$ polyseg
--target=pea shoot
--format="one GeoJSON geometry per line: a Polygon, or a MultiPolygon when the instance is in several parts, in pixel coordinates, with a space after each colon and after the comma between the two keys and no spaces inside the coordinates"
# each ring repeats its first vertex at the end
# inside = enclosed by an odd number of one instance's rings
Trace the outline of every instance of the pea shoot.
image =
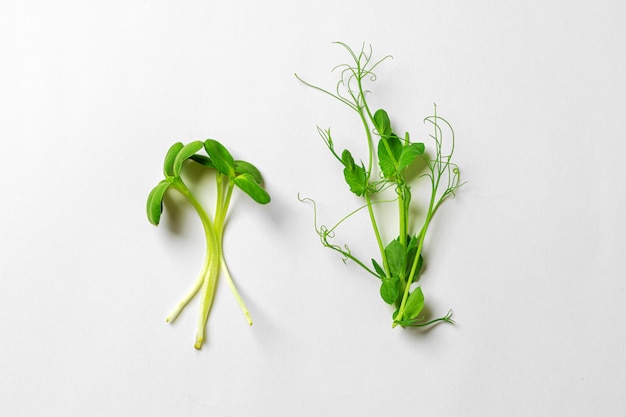
{"type": "Polygon", "coordinates": [[[440,322],[454,323],[451,310],[441,318],[429,319],[422,315],[425,303],[424,293],[418,283],[424,262],[423,251],[426,235],[434,215],[443,202],[454,195],[461,185],[459,167],[451,161],[454,151],[454,132],[450,123],[437,114],[435,105],[434,114],[423,120],[433,128],[433,133],[429,135],[434,143],[434,156],[429,156],[423,142],[411,142],[408,131],[402,138],[394,133],[388,113],[383,108],[372,112],[367,97],[369,92],[364,83],[376,81],[374,70],[391,56],[386,56],[378,60],[374,60],[371,46],[356,52],[344,43],[336,42],[348,52],[351,62],[336,66],[332,71],[339,70],[339,79],[334,92],[306,82],[295,73],[296,78],[306,85],[334,98],[355,112],[363,125],[367,148],[366,161],[356,161],[352,152],[346,149],[340,152],[335,147],[330,128],[322,129],[318,127],[318,131],[328,149],[343,169],[343,179],[351,191],[364,202],[331,227],[318,226],[316,204],[312,198],[298,198],[313,204],[315,229],[321,240],[322,245],[341,254],[344,261],[351,260],[380,281],[380,295],[384,302],[396,307],[392,317],[392,326],[413,327],[425,326],[440,322]],[[338,226],[362,210],[366,210],[379,252],[378,259],[371,259],[371,265],[352,253],[348,245],[333,243],[338,226]],[[417,173],[418,177],[427,180],[430,186],[430,196],[425,205],[425,214],[420,228],[415,231],[411,229],[415,212],[411,210],[412,195],[410,181],[417,173]],[[381,232],[380,220],[373,208],[378,204],[397,204],[398,236],[385,244],[381,232]],[[444,149],[444,133],[450,136],[444,149]]]}
{"type": "Polygon", "coordinates": [[[234,159],[228,150],[216,140],[210,139],[203,141],[194,141],[184,145],[180,142],[173,144],[166,153],[163,169],[165,179],[161,180],[151,191],[147,200],[147,218],[154,225],[158,225],[163,211],[162,201],[167,190],[172,189],[180,192],[193,207],[199,216],[203,227],[206,239],[206,255],[202,269],[191,289],[167,317],[166,322],[173,322],[189,302],[200,292],[201,301],[194,347],[200,350],[205,338],[205,330],[220,273],[224,273],[230,288],[249,324],[252,325],[251,316],[234,283],[225,260],[223,250],[223,239],[226,219],[234,187],[239,188],[259,204],[266,204],[270,202],[270,196],[263,187],[263,179],[258,169],[249,162],[234,159]],[[186,160],[195,162],[216,171],[216,207],[213,219],[180,177],[186,160]],[[203,149],[207,155],[196,153],[203,149]]]}

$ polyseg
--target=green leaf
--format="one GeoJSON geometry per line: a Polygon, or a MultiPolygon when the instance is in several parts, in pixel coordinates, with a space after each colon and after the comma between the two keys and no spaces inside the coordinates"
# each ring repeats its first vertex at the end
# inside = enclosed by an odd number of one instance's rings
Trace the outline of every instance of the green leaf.
{"type": "Polygon", "coordinates": [[[407,235],[408,240],[407,251],[411,251],[413,249],[417,250],[418,244],[419,244],[419,240],[418,235],[414,235],[409,237],[409,235],[407,235]]]}
{"type": "Polygon", "coordinates": [[[374,124],[377,131],[381,136],[387,136],[391,135],[391,127],[390,120],[386,111],[382,109],[380,109],[375,112],[373,119],[374,124]]]}
{"type": "Polygon", "coordinates": [[[164,161],[163,172],[166,177],[170,176],[174,176],[173,165],[174,167],[174,161],[177,155],[184,146],[181,142],[175,142],[169,149],[167,153],[164,161]]]}
{"type": "Polygon", "coordinates": [[[211,159],[216,169],[221,173],[231,178],[235,178],[235,164],[232,156],[228,150],[219,142],[213,139],[207,139],[204,143],[205,150],[211,159]]]}
{"type": "Polygon", "coordinates": [[[266,204],[270,202],[270,196],[256,181],[254,177],[250,174],[246,173],[242,173],[235,177],[234,181],[235,185],[239,187],[243,191],[247,194],[258,203],[262,204],[266,204]]]}
{"type": "Polygon", "coordinates": [[[354,160],[349,150],[345,149],[342,153],[342,154],[341,158],[345,168],[350,169],[354,168],[354,160]]]}
{"type": "Polygon", "coordinates": [[[383,269],[374,258],[371,261],[376,272],[381,279],[386,276],[386,275],[383,269]]]}
{"type": "Polygon", "coordinates": [[[411,143],[411,144],[403,146],[400,154],[399,161],[398,172],[405,168],[411,165],[416,158],[424,153],[425,147],[423,143],[411,143]]]}
{"type": "Polygon", "coordinates": [[[154,225],[159,225],[160,219],[163,209],[162,202],[164,194],[167,188],[172,184],[166,180],[161,180],[157,186],[153,188],[149,194],[146,207],[148,220],[154,225]]]}
{"type": "Polygon", "coordinates": [[[215,168],[215,167],[210,158],[206,156],[199,154],[195,154],[188,158],[204,166],[211,168],[215,168]]]}
{"type": "MultiPolygon", "coordinates": [[[[417,235],[413,235],[409,240],[407,247],[407,263],[406,276],[409,276],[416,256],[419,243],[419,239],[417,235]]],[[[424,260],[422,255],[420,254],[416,268],[416,271],[414,276],[412,282],[416,282],[419,278],[423,265],[424,260]]]]}
{"type": "Polygon", "coordinates": [[[364,168],[360,166],[355,165],[353,170],[344,169],[344,177],[352,192],[358,196],[362,196],[365,192],[366,188],[366,173],[364,168]]]}
{"type": "Polygon", "coordinates": [[[173,165],[172,172],[173,170],[173,176],[178,177],[180,176],[182,170],[183,162],[188,159],[193,155],[199,150],[201,149],[203,145],[201,141],[194,141],[183,146],[177,154],[174,160],[173,165]]]}
{"type": "Polygon", "coordinates": [[[248,162],[240,160],[234,160],[234,167],[237,174],[241,174],[243,173],[250,174],[259,185],[263,183],[263,179],[261,174],[259,170],[252,164],[248,162]]]}
{"type": "Polygon", "coordinates": [[[397,300],[400,293],[400,287],[399,289],[400,280],[397,276],[393,276],[389,278],[386,277],[382,279],[380,290],[380,294],[383,300],[388,304],[392,304],[397,300]]]}
{"type": "Polygon", "coordinates": [[[378,155],[379,165],[386,178],[394,177],[398,170],[398,160],[400,157],[402,150],[402,144],[400,140],[397,136],[393,135],[386,138],[380,138],[378,145],[378,155]]]}
{"type": "MultiPolygon", "coordinates": [[[[423,265],[424,260],[422,255],[420,253],[420,255],[417,262],[416,271],[414,276],[411,282],[415,282],[419,279],[423,265]]],[[[410,272],[410,270],[407,270],[407,276],[410,272]]],[[[413,260],[415,255],[416,254],[413,254],[413,260]]]]}
{"type": "Polygon", "coordinates": [[[385,249],[385,253],[391,274],[394,276],[403,277],[406,270],[406,249],[398,240],[394,240],[389,243],[385,249]]]}
{"type": "Polygon", "coordinates": [[[408,319],[410,320],[415,318],[419,315],[422,310],[424,306],[424,296],[421,287],[417,287],[409,296],[406,303],[404,313],[404,319],[408,319]]]}
{"type": "Polygon", "coordinates": [[[345,180],[350,187],[350,191],[359,196],[363,195],[365,193],[367,176],[364,167],[355,164],[352,156],[348,150],[344,150],[342,154],[342,161],[345,167],[343,171],[345,180]]]}

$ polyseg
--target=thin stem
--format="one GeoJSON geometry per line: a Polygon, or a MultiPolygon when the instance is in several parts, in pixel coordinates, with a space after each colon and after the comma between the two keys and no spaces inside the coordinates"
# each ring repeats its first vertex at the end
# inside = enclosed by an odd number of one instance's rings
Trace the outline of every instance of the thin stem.
{"type": "MultiPolygon", "coordinates": [[[[409,294],[410,288],[410,284],[417,272],[417,267],[422,250],[427,230],[430,222],[442,202],[458,188],[458,180],[454,179],[450,180],[450,161],[452,152],[444,158],[442,155],[442,132],[440,127],[437,122],[439,118],[436,114],[436,105],[434,115],[426,119],[433,124],[435,134],[430,136],[435,140],[436,151],[436,155],[432,164],[427,164],[430,171],[429,177],[431,181],[431,195],[428,209],[425,221],[419,236],[419,242],[416,255],[407,281],[407,285],[404,290],[403,296],[394,325],[398,324],[402,324],[404,311],[409,294]],[[448,181],[447,188],[438,199],[438,189],[442,178],[445,173],[448,173],[448,181]]],[[[426,325],[439,321],[445,321],[452,322],[450,318],[448,316],[423,324],[426,325]]],[[[458,172],[458,167],[456,171],[452,171],[456,178],[458,172]]],[[[454,137],[452,140],[452,147],[454,147],[454,137]]],[[[441,118],[451,128],[450,124],[441,118]]]]}
{"type": "Polygon", "coordinates": [[[402,245],[406,248],[407,243],[408,225],[408,214],[407,205],[405,201],[403,189],[399,187],[398,192],[399,224],[399,240],[402,245]]]}
{"type": "Polygon", "coordinates": [[[421,233],[420,238],[416,254],[411,269],[403,295],[403,297],[395,320],[394,321],[394,325],[398,322],[402,320],[411,285],[411,283],[416,272],[417,266],[419,262],[419,258],[421,254],[426,233],[430,219],[428,215],[421,233]]]}
{"type": "Polygon", "coordinates": [[[207,247],[205,265],[202,276],[202,305],[198,319],[196,339],[194,346],[196,349],[200,349],[204,341],[204,336],[206,325],[215,294],[215,290],[219,275],[219,262],[221,249],[215,233],[213,222],[197,199],[193,195],[181,179],[177,177],[172,184],[172,187],[182,193],[193,206],[201,220],[205,234],[207,247]]]}
{"type": "Polygon", "coordinates": [[[364,128],[366,133],[368,148],[368,168],[366,173],[367,177],[367,181],[369,184],[369,178],[370,180],[373,167],[374,153],[374,147],[373,140],[369,125],[361,107],[358,112],[362,122],[364,128]]]}
{"type": "Polygon", "coordinates": [[[336,94],[334,94],[329,91],[309,83],[305,81],[296,74],[294,74],[295,77],[304,84],[312,88],[329,95],[345,104],[349,107],[356,111],[357,111],[357,108],[348,100],[336,94]]]}
{"type": "MultiPolygon", "coordinates": [[[[369,190],[366,188],[364,195],[366,201],[368,212],[379,250],[383,263],[383,267],[389,277],[390,271],[387,258],[375,215],[374,213],[369,190]]],[[[361,108],[359,114],[365,130],[367,138],[369,159],[368,165],[368,169],[366,173],[366,183],[369,184],[373,167],[374,149],[372,135],[370,131],[370,127],[361,108]]],[[[364,104],[366,102],[359,82],[359,86],[364,104]]]]}
{"type": "Polygon", "coordinates": [[[222,251],[222,255],[220,261],[222,270],[227,280],[229,286],[247,321],[250,326],[252,326],[253,322],[250,314],[244,302],[235,285],[226,263],[224,256],[222,251]]]}
{"type": "MultiPolygon", "coordinates": [[[[207,244],[205,257],[202,269],[191,289],[183,298],[179,303],[170,313],[166,318],[166,322],[170,323],[174,322],[183,309],[200,290],[204,281],[206,275],[209,269],[209,262],[211,254],[209,250],[211,246],[209,240],[209,236],[205,233],[207,244]]],[[[189,199],[190,192],[182,181],[175,183],[173,188],[177,190],[187,198],[189,199]]],[[[201,211],[198,211],[198,207],[192,201],[192,204],[198,213],[205,229],[210,226],[210,220],[208,226],[205,224],[206,222],[203,217],[208,217],[202,208],[200,207],[201,211]]]]}
{"type": "Polygon", "coordinates": [[[229,178],[227,186],[222,183],[225,178],[222,174],[218,173],[217,181],[218,183],[218,190],[223,190],[226,186],[226,193],[218,192],[218,198],[216,212],[215,226],[217,241],[219,247],[220,257],[220,266],[225,276],[230,289],[245,317],[250,326],[253,324],[250,314],[242,298],[237,289],[227,266],[224,255],[223,244],[223,240],[226,218],[234,187],[234,181],[229,178]]]}
{"type": "Polygon", "coordinates": [[[219,275],[219,263],[214,256],[212,256],[209,263],[209,269],[207,274],[205,274],[202,290],[202,307],[198,319],[198,323],[196,337],[196,341],[194,345],[195,349],[200,349],[204,342],[206,325],[214,298],[217,283],[219,275]]]}
{"type": "Polygon", "coordinates": [[[386,254],[385,250],[377,224],[373,210],[373,205],[369,193],[365,193],[365,197],[367,204],[368,212],[373,229],[379,249],[383,262],[383,266],[388,275],[390,275],[390,271],[386,254]]]}
{"type": "MultiPolygon", "coordinates": [[[[227,185],[226,193],[224,194],[222,193],[219,199],[217,204],[215,226],[217,238],[220,243],[222,243],[225,226],[226,217],[230,203],[232,194],[234,187],[234,181],[230,178],[227,185]]],[[[218,189],[223,189],[224,186],[218,180],[218,189]]],[[[222,174],[218,174],[218,178],[222,177],[222,174]]]]}
{"type": "Polygon", "coordinates": [[[170,323],[174,322],[180,313],[193,297],[198,293],[202,286],[204,279],[204,277],[208,270],[209,265],[208,264],[209,255],[208,254],[205,256],[205,260],[203,268],[201,272],[194,283],[191,290],[187,294],[166,318],[166,322],[170,323]]]}
{"type": "MultiPolygon", "coordinates": [[[[303,202],[308,201],[313,204],[314,220],[314,228],[320,239],[323,246],[334,250],[339,253],[345,258],[353,261],[375,277],[380,278],[379,274],[375,272],[365,265],[366,264],[350,253],[346,245],[346,250],[341,249],[340,245],[334,245],[328,242],[328,238],[334,238],[334,231],[340,224],[359,211],[369,206],[367,204],[358,208],[344,217],[330,229],[323,225],[318,227],[317,218],[317,204],[313,199],[306,197],[303,198],[298,195],[299,201],[303,202]]],[[[371,205],[376,204],[394,201],[392,200],[388,201],[382,201],[372,202],[371,205]]]]}
{"type": "MultiPolygon", "coordinates": [[[[369,206],[364,204],[346,215],[342,218],[332,227],[328,229],[326,234],[334,234],[335,229],[337,229],[340,225],[358,212],[369,206]]],[[[397,199],[392,200],[386,200],[372,201],[371,204],[372,206],[384,203],[391,203],[397,199]]],[[[308,198],[302,198],[298,197],[301,201],[310,201],[316,204],[312,199],[308,198]]],[[[316,222],[315,228],[318,230],[316,222]]]]}
{"type": "Polygon", "coordinates": [[[407,280],[407,284],[404,290],[403,297],[398,312],[397,319],[394,323],[394,325],[397,321],[402,320],[412,281],[417,271],[417,265],[418,265],[428,227],[433,215],[433,211],[436,194],[436,188],[432,190],[432,192],[429,207],[423,226],[420,232],[418,246],[416,254],[407,280]]]}

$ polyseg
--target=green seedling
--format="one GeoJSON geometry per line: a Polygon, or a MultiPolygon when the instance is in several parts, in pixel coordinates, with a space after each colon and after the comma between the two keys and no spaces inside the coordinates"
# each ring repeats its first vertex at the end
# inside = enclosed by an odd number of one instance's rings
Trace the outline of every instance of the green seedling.
{"type": "Polygon", "coordinates": [[[206,238],[206,254],[202,270],[189,292],[166,318],[166,322],[173,322],[179,314],[196,294],[201,293],[201,302],[194,348],[199,349],[203,346],[206,325],[214,297],[220,271],[224,273],[231,290],[250,325],[252,325],[252,319],[233,281],[225,260],[222,246],[226,219],[233,191],[235,187],[243,191],[259,204],[266,204],[270,202],[270,196],[263,187],[263,179],[258,169],[249,162],[234,159],[227,149],[218,141],[210,139],[205,141],[195,141],[184,145],[179,142],[172,145],[166,154],[163,171],[165,176],[149,194],[147,202],[147,219],[154,225],[158,225],[163,211],[163,198],[166,191],[172,189],[181,193],[192,206],[200,217],[206,238]],[[216,206],[213,220],[184,182],[180,175],[187,160],[203,165],[216,171],[216,206]],[[206,155],[198,154],[202,149],[206,151],[206,155]]]}
{"type": "Polygon", "coordinates": [[[299,198],[313,204],[316,231],[323,245],[341,254],[344,261],[351,260],[380,281],[380,295],[383,300],[394,307],[392,326],[425,326],[439,322],[453,323],[451,310],[441,318],[429,319],[423,313],[425,303],[423,290],[418,282],[424,264],[423,251],[426,235],[434,215],[445,200],[454,196],[456,191],[461,185],[459,167],[451,161],[454,150],[454,132],[451,125],[434,111],[434,115],[425,118],[425,122],[434,129],[430,137],[434,142],[434,156],[429,156],[423,143],[411,141],[408,132],[402,137],[394,133],[388,113],[383,108],[372,112],[367,97],[369,92],[364,84],[376,80],[374,69],[392,56],[386,56],[379,60],[373,60],[372,48],[367,49],[363,46],[359,52],[355,52],[347,44],[336,42],[349,53],[352,62],[336,66],[333,71],[338,70],[340,75],[334,92],[306,82],[296,74],[297,79],[306,85],[327,94],[356,112],[364,129],[367,149],[366,159],[357,161],[350,150],[337,151],[330,130],[318,128],[319,133],[331,153],[343,169],[343,178],[350,191],[365,202],[352,211],[332,227],[318,226],[315,200],[308,198],[299,198]],[[341,245],[331,242],[339,226],[361,210],[366,210],[379,251],[378,260],[371,258],[371,265],[351,252],[348,245],[341,245]],[[415,212],[411,210],[412,195],[410,181],[415,176],[428,180],[430,191],[420,226],[416,231],[411,229],[415,212]],[[374,205],[397,204],[398,236],[384,243],[374,205]],[[444,151],[444,132],[451,136],[444,151]]]}

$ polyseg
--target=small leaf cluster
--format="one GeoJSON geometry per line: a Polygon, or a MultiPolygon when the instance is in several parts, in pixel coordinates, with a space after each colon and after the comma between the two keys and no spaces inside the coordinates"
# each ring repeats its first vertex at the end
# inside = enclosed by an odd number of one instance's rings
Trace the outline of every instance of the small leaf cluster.
{"type": "Polygon", "coordinates": [[[196,294],[201,293],[201,301],[195,345],[196,349],[200,349],[204,341],[204,334],[220,272],[223,272],[235,297],[250,325],[252,321],[249,313],[233,281],[225,261],[223,250],[223,238],[226,219],[234,187],[238,188],[259,204],[266,204],[270,202],[270,196],[263,186],[263,179],[259,170],[251,163],[241,160],[235,160],[229,151],[218,140],[208,139],[204,141],[195,141],[185,144],[177,142],[170,147],[164,159],[163,172],[165,178],[156,185],[149,194],[146,207],[148,220],[154,225],[159,225],[163,210],[163,199],[167,190],[172,189],[182,194],[195,209],[202,223],[206,240],[206,256],[201,272],[189,292],[166,319],[169,323],[173,321],[196,294]],[[205,209],[185,183],[181,175],[186,161],[196,163],[216,171],[216,205],[213,218],[205,209]],[[203,150],[206,154],[198,153],[203,150]]]}
{"type": "Polygon", "coordinates": [[[263,179],[259,170],[251,163],[240,160],[234,160],[229,151],[217,140],[209,139],[205,141],[195,141],[184,145],[180,142],[173,144],[168,151],[165,157],[163,171],[165,178],[153,189],[149,195],[147,206],[148,219],[154,225],[158,225],[163,209],[162,200],[166,190],[171,186],[183,183],[181,177],[183,162],[187,160],[192,160],[206,167],[216,169],[220,174],[225,176],[258,203],[265,204],[270,203],[270,196],[262,187],[263,179]],[[208,156],[197,154],[204,147],[208,156]]]}
{"type": "MultiPolygon", "coordinates": [[[[318,226],[315,219],[315,227],[323,245],[341,254],[344,260],[352,260],[380,281],[380,295],[385,303],[395,306],[392,326],[422,326],[441,321],[452,323],[451,312],[440,318],[429,320],[421,315],[425,304],[424,293],[418,283],[424,262],[423,253],[424,240],[430,223],[440,204],[454,193],[461,186],[459,169],[451,160],[454,148],[454,133],[449,123],[435,114],[424,120],[434,126],[434,133],[429,136],[435,143],[434,157],[427,156],[424,142],[411,142],[408,131],[401,137],[394,132],[388,112],[382,108],[372,112],[366,96],[371,92],[364,87],[365,82],[377,80],[373,69],[391,56],[386,56],[377,61],[373,60],[372,49],[361,48],[357,53],[344,43],[338,42],[351,56],[351,62],[336,66],[334,70],[339,70],[340,76],[334,92],[309,83],[295,75],[304,84],[332,97],[356,112],[363,126],[367,147],[367,157],[365,161],[355,161],[351,150],[336,151],[330,129],[317,129],[328,149],[343,168],[343,179],[352,193],[364,200],[364,204],[344,217],[334,227],[318,226]],[[360,210],[367,210],[371,228],[379,249],[379,261],[371,258],[371,267],[351,252],[346,244],[338,245],[331,242],[339,225],[360,210]],[[413,170],[426,170],[420,177],[430,180],[431,198],[425,204],[425,216],[421,228],[412,233],[411,188],[407,174],[411,166],[418,166],[413,170]],[[385,245],[373,205],[383,203],[392,203],[398,205],[398,236],[385,245]],[[443,143],[444,127],[448,128],[452,136],[448,152],[444,151],[443,143]],[[389,201],[379,197],[388,190],[393,190],[396,197],[389,201]]],[[[315,202],[308,198],[300,200],[312,201],[315,209],[315,202]]]]}

